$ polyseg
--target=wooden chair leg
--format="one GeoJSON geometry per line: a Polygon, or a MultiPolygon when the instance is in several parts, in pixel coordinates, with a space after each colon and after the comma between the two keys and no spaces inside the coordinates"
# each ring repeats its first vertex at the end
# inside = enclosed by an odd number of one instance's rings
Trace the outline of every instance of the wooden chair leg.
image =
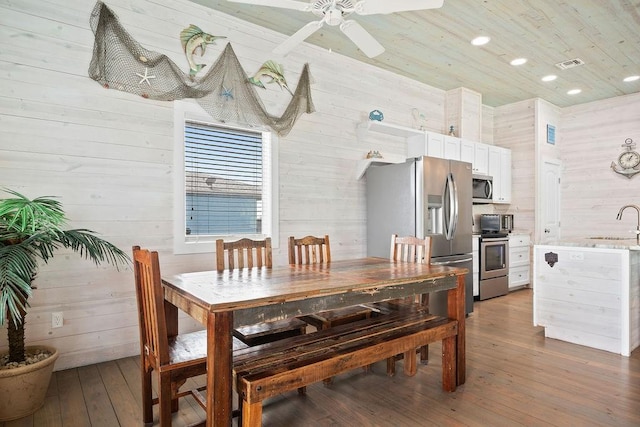
{"type": "Polygon", "coordinates": [[[262,402],[258,402],[252,403],[243,402],[242,407],[242,427],[260,427],[262,424],[262,402]]]}
{"type": "Polygon", "coordinates": [[[159,406],[160,422],[160,427],[166,427],[171,426],[172,412],[172,394],[170,373],[168,374],[159,374],[158,395],[159,406]]]}
{"type": "Polygon", "coordinates": [[[179,393],[181,387],[186,383],[186,379],[185,379],[178,382],[172,383],[172,396],[175,396],[172,398],[171,407],[171,412],[174,413],[178,411],[179,409],[179,401],[178,397],[176,397],[179,393]]]}
{"type": "Polygon", "coordinates": [[[152,373],[150,368],[145,367],[145,361],[141,360],[142,390],[143,423],[147,424],[153,422],[153,407],[152,384],[152,373]]]}

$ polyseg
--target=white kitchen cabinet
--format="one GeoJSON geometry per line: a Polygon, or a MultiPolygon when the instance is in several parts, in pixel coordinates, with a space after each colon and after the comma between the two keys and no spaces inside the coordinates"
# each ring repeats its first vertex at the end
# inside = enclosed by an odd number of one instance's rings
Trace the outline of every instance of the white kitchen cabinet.
{"type": "Polygon", "coordinates": [[[473,174],[484,175],[488,175],[489,153],[489,145],[467,139],[460,139],[460,160],[462,161],[471,163],[473,174]]]}
{"type": "Polygon", "coordinates": [[[425,155],[432,157],[440,158],[444,158],[444,144],[445,136],[442,134],[431,132],[426,132],[426,151],[425,155]]]}
{"type": "Polygon", "coordinates": [[[510,149],[502,149],[501,155],[500,186],[501,199],[500,203],[511,203],[512,181],[512,170],[511,166],[512,162],[510,149]]]}
{"type": "Polygon", "coordinates": [[[477,142],[475,142],[474,145],[473,174],[488,175],[489,173],[489,145],[477,142]]]}
{"type": "Polygon", "coordinates": [[[425,156],[440,158],[445,158],[445,136],[442,134],[426,131],[421,138],[419,137],[412,137],[407,139],[407,157],[409,158],[425,156]]]}
{"type": "Polygon", "coordinates": [[[444,138],[444,158],[451,160],[461,160],[461,142],[460,138],[455,137],[446,135],[444,138]]]}
{"type": "MultiPolygon", "coordinates": [[[[475,142],[467,139],[460,139],[460,161],[471,163],[473,165],[475,161],[475,142]]],[[[473,172],[476,173],[474,166],[473,172]]]]}
{"type": "Polygon", "coordinates": [[[511,151],[508,149],[496,146],[489,146],[488,157],[488,174],[493,177],[493,203],[498,203],[507,204],[511,202],[511,151]]]}
{"type": "Polygon", "coordinates": [[[510,290],[522,287],[528,285],[530,282],[531,262],[530,257],[530,236],[525,234],[511,234],[509,237],[509,288],[510,290]]]}
{"type": "Polygon", "coordinates": [[[475,235],[472,238],[472,263],[473,293],[473,297],[479,296],[479,236],[475,235]]]}

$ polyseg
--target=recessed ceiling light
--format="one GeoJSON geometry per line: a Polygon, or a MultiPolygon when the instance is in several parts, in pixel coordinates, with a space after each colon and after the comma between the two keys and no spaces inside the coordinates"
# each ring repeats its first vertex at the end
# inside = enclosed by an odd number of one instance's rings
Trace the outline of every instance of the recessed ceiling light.
{"type": "Polygon", "coordinates": [[[490,41],[490,37],[486,36],[481,36],[474,38],[471,42],[471,44],[477,46],[481,46],[486,44],[490,41]]]}
{"type": "Polygon", "coordinates": [[[581,93],[581,89],[572,89],[567,92],[568,95],[575,95],[581,93]]]}
{"type": "Polygon", "coordinates": [[[527,61],[527,59],[525,58],[519,58],[512,60],[510,63],[511,65],[516,66],[525,64],[527,61]]]}
{"type": "Polygon", "coordinates": [[[636,75],[632,75],[634,76],[630,76],[623,79],[624,82],[632,82],[640,79],[640,76],[636,75]]]}
{"type": "Polygon", "coordinates": [[[541,80],[545,82],[549,82],[554,80],[558,78],[557,77],[556,75],[546,75],[548,76],[544,76],[541,80]]]}

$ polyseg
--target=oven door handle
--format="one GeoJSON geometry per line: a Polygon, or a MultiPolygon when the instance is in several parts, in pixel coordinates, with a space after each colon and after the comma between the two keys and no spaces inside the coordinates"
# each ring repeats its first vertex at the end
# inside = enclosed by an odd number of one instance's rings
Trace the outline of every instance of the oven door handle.
{"type": "Polygon", "coordinates": [[[508,238],[483,238],[485,237],[481,238],[481,242],[508,242],[508,238]]]}
{"type": "Polygon", "coordinates": [[[467,259],[463,259],[451,261],[435,262],[431,262],[431,265],[437,265],[442,266],[454,264],[471,261],[474,259],[472,258],[465,258],[467,259]]]}

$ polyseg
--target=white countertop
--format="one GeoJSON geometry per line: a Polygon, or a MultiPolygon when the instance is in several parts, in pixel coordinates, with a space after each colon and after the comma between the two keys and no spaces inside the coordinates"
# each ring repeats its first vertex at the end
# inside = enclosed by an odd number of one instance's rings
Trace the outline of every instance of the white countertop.
{"type": "Polygon", "coordinates": [[[632,237],[627,238],[622,236],[618,237],[614,239],[608,238],[597,239],[587,238],[566,238],[556,241],[548,242],[539,246],[558,246],[581,247],[612,249],[635,250],[640,250],[640,245],[637,245],[636,238],[632,237]]]}

